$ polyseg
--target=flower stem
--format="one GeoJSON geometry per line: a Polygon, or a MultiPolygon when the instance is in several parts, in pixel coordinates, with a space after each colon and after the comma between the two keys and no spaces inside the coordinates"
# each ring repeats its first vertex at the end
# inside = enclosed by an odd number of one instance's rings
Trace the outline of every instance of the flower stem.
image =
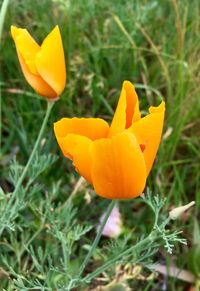
{"type": "Polygon", "coordinates": [[[87,255],[80,268],[78,276],[80,277],[82,274],[85,268],[89,261],[91,256],[92,256],[94,251],[97,246],[102,234],[103,230],[108,219],[113,209],[117,202],[117,200],[112,200],[109,205],[103,219],[101,223],[98,231],[94,241],[87,255]]]}
{"type": "MultiPolygon", "coordinates": [[[[9,3],[10,0],[3,0],[0,11],[0,45],[2,42],[2,37],[4,24],[5,20],[5,15],[6,17],[7,10],[9,3]]],[[[0,150],[1,148],[2,131],[2,103],[1,88],[0,89],[0,150]]],[[[0,157],[1,155],[1,149],[0,151],[0,157]]]]}
{"type": "MultiPolygon", "coordinates": [[[[54,104],[54,102],[48,101],[47,101],[47,108],[45,116],[36,141],[33,149],[30,156],[28,161],[17,183],[13,193],[12,194],[11,198],[8,203],[4,213],[4,219],[7,215],[9,211],[10,214],[10,208],[21,186],[29,168],[32,162],[37,150],[44,132],[49,116],[51,111],[54,104]]],[[[0,229],[0,235],[1,235],[5,227],[5,225],[2,225],[0,229]]],[[[3,221],[4,220],[2,216],[1,221],[3,221]]],[[[7,223],[9,219],[9,217],[8,216],[7,223]]]]}
{"type": "Polygon", "coordinates": [[[18,191],[20,187],[31,164],[37,150],[44,132],[49,116],[52,108],[54,104],[54,102],[47,101],[47,108],[45,116],[39,133],[33,149],[30,156],[28,161],[18,181],[15,189],[13,193],[12,198],[15,196],[18,191]]]}
{"type": "MultiPolygon", "coordinates": [[[[126,250],[116,256],[108,261],[104,264],[98,268],[96,270],[85,277],[84,276],[83,281],[87,281],[89,282],[96,277],[102,273],[107,269],[113,265],[118,261],[123,258],[128,256],[139,249],[148,244],[151,243],[151,244],[160,238],[162,238],[161,234],[160,233],[159,228],[156,227],[158,218],[157,215],[159,214],[155,214],[155,222],[153,227],[151,231],[148,236],[140,241],[135,245],[132,246],[126,250]]],[[[166,226],[169,222],[170,220],[170,216],[168,216],[165,220],[160,226],[160,228],[162,228],[166,226]]]]}
{"type": "Polygon", "coordinates": [[[65,201],[59,208],[58,206],[58,210],[61,210],[65,208],[67,204],[71,202],[78,191],[83,184],[86,180],[81,176],[75,185],[74,189],[73,190],[69,196],[65,201]]]}
{"type": "Polygon", "coordinates": [[[107,269],[113,265],[118,261],[124,257],[129,255],[129,254],[134,252],[138,249],[151,242],[155,241],[158,237],[157,231],[156,230],[152,230],[152,231],[147,237],[140,241],[135,245],[126,250],[113,258],[101,266],[93,272],[85,277],[84,280],[89,282],[94,278],[99,275],[107,269]]]}
{"type": "Polygon", "coordinates": [[[5,20],[5,18],[7,11],[8,5],[10,0],[4,0],[2,3],[0,13],[0,41],[1,41],[3,29],[4,24],[5,20]]]}

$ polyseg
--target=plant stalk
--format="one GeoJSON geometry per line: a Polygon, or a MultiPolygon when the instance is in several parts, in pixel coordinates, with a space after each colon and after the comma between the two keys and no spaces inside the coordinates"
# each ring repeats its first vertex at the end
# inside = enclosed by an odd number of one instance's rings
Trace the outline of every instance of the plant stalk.
{"type": "MultiPolygon", "coordinates": [[[[0,45],[2,41],[2,38],[3,28],[4,26],[5,18],[7,11],[7,10],[9,3],[10,0],[3,0],[1,7],[0,14],[0,45]]],[[[0,157],[1,155],[1,148],[2,132],[2,103],[1,88],[0,89],[0,157]]]]}
{"type": "Polygon", "coordinates": [[[0,41],[1,41],[3,29],[4,24],[5,20],[5,15],[6,17],[7,10],[10,0],[4,0],[2,3],[0,13],[0,41]]]}
{"type": "Polygon", "coordinates": [[[153,241],[158,238],[158,235],[156,230],[153,230],[146,238],[139,242],[135,245],[126,250],[104,264],[97,269],[93,272],[85,277],[84,280],[89,282],[90,281],[94,278],[99,275],[111,266],[124,257],[128,255],[132,252],[153,241]]]}
{"type": "MultiPolygon", "coordinates": [[[[93,272],[86,276],[83,280],[86,281],[90,281],[94,278],[99,275],[114,264],[121,259],[126,256],[127,256],[134,251],[135,251],[139,248],[140,248],[149,243],[151,243],[155,241],[160,237],[160,233],[158,228],[156,228],[156,226],[158,218],[157,215],[159,214],[155,214],[155,222],[153,227],[152,230],[147,237],[140,241],[135,245],[126,250],[113,258],[98,268],[93,272]]],[[[164,227],[169,223],[170,219],[169,215],[166,220],[160,225],[160,228],[164,227]]]]}
{"type": "Polygon", "coordinates": [[[78,276],[79,277],[81,276],[85,268],[89,261],[91,256],[92,256],[94,251],[98,244],[105,226],[108,219],[113,209],[117,202],[117,200],[112,200],[109,205],[103,219],[101,223],[98,231],[94,241],[87,255],[80,268],[78,276]]]}
{"type": "MultiPolygon", "coordinates": [[[[30,156],[28,161],[18,181],[10,199],[5,210],[4,219],[8,213],[9,212],[11,212],[10,209],[11,206],[21,186],[29,168],[37,151],[39,145],[45,129],[46,127],[47,122],[53,106],[54,104],[55,103],[51,101],[47,101],[47,108],[45,116],[36,141],[33,149],[30,156]]],[[[4,224],[0,229],[0,235],[1,235],[5,227],[4,224]]],[[[3,217],[2,216],[1,221],[3,221],[3,217]]]]}

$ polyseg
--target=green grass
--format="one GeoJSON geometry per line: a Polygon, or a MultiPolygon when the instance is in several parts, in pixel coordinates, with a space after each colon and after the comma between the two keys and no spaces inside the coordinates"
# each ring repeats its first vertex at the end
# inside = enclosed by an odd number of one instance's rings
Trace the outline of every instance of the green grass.
{"type": "MultiPolygon", "coordinates": [[[[127,79],[135,83],[140,99],[140,106],[145,113],[150,104],[158,104],[162,97],[166,100],[166,119],[163,139],[155,165],[148,181],[148,185],[153,191],[167,198],[166,209],[195,199],[196,205],[185,220],[177,222],[175,227],[184,227],[184,235],[188,240],[188,247],[176,247],[173,262],[181,268],[190,268],[191,252],[195,247],[193,239],[194,219],[199,220],[200,194],[200,154],[199,150],[200,138],[200,63],[199,55],[200,45],[200,2],[196,0],[191,1],[147,0],[124,1],[100,0],[52,1],[48,0],[24,1],[17,0],[11,2],[7,12],[0,52],[1,71],[2,121],[3,139],[0,165],[2,169],[0,173],[1,185],[7,193],[13,189],[8,177],[8,167],[13,156],[17,153],[17,160],[22,163],[26,162],[37,135],[45,109],[45,102],[37,97],[26,83],[20,70],[13,42],[10,35],[10,25],[15,24],[21,27],[25,27],[41,42],[55,24],[59,24],[61,30],[67,62],[67,87],[60,100],[56,104],[50,119],[43,152],[57,153],[60,157],[51,168],[40,179],[46,186],[50,182],[61,180],[60,194],[55,200],[57,204],[64,202],[73,188],[78,176],[72,168],[70,162],[63,159],[53,136],[52,123],[63,116],[100,116],[110,121],[117,102],[123,80],[127,79]],[[25,90],[24,95],[16,90],[25,90]],[[169,136],[164,135],[170,130],[169,136]]],[[[127,229],[136,228],[137,234],[147,230],[146,218],[149,212],[136,200],[122,203],[121,209],[127,229]]],[[[79,218],[95,224],[106,202],[96,196],[92,202],[97,210],[93,212],[90,205],[83,205],[82,195],[78,195],[73,201],[80,209],[79,218]]],[[[19,231],[19,237],[7,237],[8,241],[1,241],[0,245],[5,245],[15,249],[25,240],[21,236],[30,236],[19,231]]],[[[24,274],[29,263],[28,251],[17,263],[16,272],[24,274]]],[[[186,283],[180,280],[168,279],[168,290],[183,290],[186,283]]],[[[26,225],[32,235],[39,227],[37,219],[30,217],[31,223],[26,225]]],[[[42,232],[37,240],[33,241],[33,247],[39,245],[46,251],[44,242],[45,236],[42,232]]],[[[5,277],[0,286],[13,291],[11,279],[5,277]]],[[[169,255],[162,251],[162,262],[170,263],[169,255]]],[[[155,279],[153,283],[155,290],[160,290],[161,281],[155,279]]],[[[11,251],[10,264],[14,264],[17,251],[11,251]]],[[[7,258],[10,254],[7,248],[2,246],[3,256],[7,258]]],[[[0,265],[5,271],[10,272],[2,259],[0,265]]],[[[140,286],[136,279],[132,287],[140,286]]],[[[79,250],[79,256],[83,257],[83,251],[79,250]]],[[[46,248],[51,248],[49,242],[46,248]]]]}

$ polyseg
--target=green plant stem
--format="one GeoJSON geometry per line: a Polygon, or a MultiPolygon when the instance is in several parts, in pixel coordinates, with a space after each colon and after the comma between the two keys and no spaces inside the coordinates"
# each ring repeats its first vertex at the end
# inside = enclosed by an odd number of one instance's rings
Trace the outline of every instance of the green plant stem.
{"type": "Polygon", "coordinates": [[[107,262],[101,266],[96,270],[90,274],[86,276],[83,280],[84,281],[90,281],[97,276],[103,272],[118,261],[124,257],[128,255],[132,252],[137,250],[151,242],[155,241],[158,237],[158,232],[157,230],[153,230],[146,238],[139,242],[135,245],[126,250],[107,262]]]}
{"type": "Polygon", "coordinates": [[[52,108],[54,104],[54,102],[48,101],[47,104],[47,108],[45,116],[39,133],[33,149],[30,156],[28,161],[18,181],[14,191],[12,195],[12,199],[10,200],[14,199],[14,198],[18,191],[20,187],[31,164],[37,150],[44,132],[49,116],[52,108]]]}
{"type": "Polygon", "coordinates": [[[20,253],[19,257],[23,257],[22,256],[24,252],[24,251],[28,249],[28,247],[32,242],[40,233],[43,229],[44,227],[44,223],[43,221],[38,229],[29,240],[23,247],[20,253]]]}
{"type": "Polygon", "coordinates": [[[89,261],[91,256],[92,256],[94,251],[97,246],[102,234],[103,230],[108,219],[113,209],[117,202],[117,200],[112,200],[109,205],[103,219],[101,223],[98,231],[94,241],[87,255],[80,268],[78,276],[79,277],[81,276],[85,268],[89,261]]]}
{"type": "MultiPolygon", "coordinates": [[[[90,274],[86,276],[83,280],[84,281],[90,281],[97,276],[103,272],[118,261],[124,257],[129,255],[131,253],[143,247],[143,246],[153,242],[157,240],[160,236],[159,228],[156,227],[158,219],[158,213],[154,213],[155,215],[155,221],[152,230],[146,238],[140,241],[135,245],[126,250],[107,262],[101,266],[96,270],[90,274]]],[[[170,221],[170,217],[168,216],[164,222],[160,225],[160,228],[165,227],[169,222],[170,221]]]]}
{"type": "MultiPolygon", "coordinates": [[[[10,208],[21,186],[29,168],[32,162],[37,150],[44,132],[47,122],[53,106],[54,104],[55,103],[51,101],[47,101],[47,108],[45,116],[36,141],[33,149],[30,156],[28,161],[18,181],[14,191],[12,194],[11,198],[8,203],[5,212],[5,216],[6,218],[7,212],[10,212],[10,208]]],[[[5,227],[4,224],[0,229],[0,235],[1,235],[5,227]]],[[[3,222],[3,219],[2,220],[3,222]]]]}
{"type": "Polygon", "coordinates": [[[73,190],[69,196],[63,204],[59,207],[58,206],[58,210],[61,210],[65,208],[67,204],[71,202],[78,191],[83,184],[86,180],[82,177],[80,177],[75,186],[73,190]]]}
{"type": "Polygon", "coordinates": [[[4,24],[5,20],[5,18],[7,11],[8,5],[10,1],[11,0],[4,0],[2,3],[0,13],[0,41],[1,41],[3,29],[4,24]]]}
{"type": "MultiPolygon", "coordinates": [[[[1,45],[2,37],[3,30],[5,19],[5,18],[7,11],[8,5],[10,0],[3,0],[1,7],[0,14],[0,43],[1,45]]],[[[0,157],[1,155],[1,148],[2,132],[2,103],[1,88],[0,89],[0,157]]]]}

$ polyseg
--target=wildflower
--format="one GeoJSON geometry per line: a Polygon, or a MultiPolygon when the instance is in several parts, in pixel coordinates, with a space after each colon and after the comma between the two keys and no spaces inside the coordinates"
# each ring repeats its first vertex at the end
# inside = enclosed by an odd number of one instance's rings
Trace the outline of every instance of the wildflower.
{"type": "Polygon", "coordinates": [[[57,99],[64,89],[66,82],[66,73],[64,53],[63,48],[62,41],[58,25],[55,27],[44,40],[41,46],[35,41],[26,29],[18,28],[14,26],[11,26],[11,32],[16,48],[21,68],[25,77],[27,81],[38,94],[53,100],[57,99]]]}
{"type": "Polygon", "coordinates": [[[128,199],[136,197],[140,195],[144,189],[146,181],[153,164],[158,148],[160,142],[164,118],[165,104],[163,101],[158,107],[149,107],[149,114],[141,119],[138,98],[133,85],[128,81],[124,81],[117,108],[110,127],[104,119],[96,118],[63,118],[54,124],[54,130],[59,145],[65,157],[71,159],[78,172],[88,181],[94,186],[96,193],[103,197],[110,199],[128,199]]]}
{"type": "MultiPolygon", "coordinates": [[[[121,234],[122,230],[122,222],[121,215],[117,206],[115,206],[112,211],[105,225],[102,233],[103,235],[111,238],[115,238],[119,236],[121,234]]],[[[100,223],[102,222],[105,216],[105,214],[103,214],[100,219],[100,223]]],[[[97,228],[97,232],[99,230],[100,224],[97,228]]]]}

